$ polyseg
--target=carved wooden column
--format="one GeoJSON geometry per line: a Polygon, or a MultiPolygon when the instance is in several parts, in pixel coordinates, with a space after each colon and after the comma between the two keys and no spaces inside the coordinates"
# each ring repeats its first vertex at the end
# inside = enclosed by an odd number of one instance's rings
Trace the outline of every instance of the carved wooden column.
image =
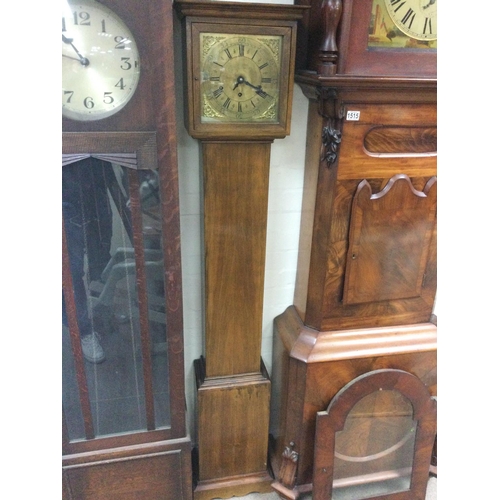
{"type": "Polygon", "coordinates": [[[326,77],[335,75],[337,71],[338,49],[336,40],[337,36],[337,30],[340,20],[342,12],[342,0],[323,0],[321,8],[322,30],[322,42],[320,47],[319,56],[320,63],[318,67],[318,74],[326,77]]]}

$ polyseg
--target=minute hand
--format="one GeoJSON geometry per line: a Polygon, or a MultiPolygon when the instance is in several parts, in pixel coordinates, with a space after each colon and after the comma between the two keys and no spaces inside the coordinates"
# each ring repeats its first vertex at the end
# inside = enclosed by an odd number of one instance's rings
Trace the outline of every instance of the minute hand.
{"type": "Polygon", "coordinates": [[[257,94],[264,98],[268,96],[268,94],[263,90],[261,85],[257,86],[256,86],[245,80],[244,81],[243,83],[249,86],[255,90],[257,94]]]}
{"type": "Polygon", "coordinates": [[[78,56],[79,58],[80,63],[84,66],[88,66],[89,65],[89,61],[86,57],[82,56],[78,50],[73,43],[72,44],[73,40],[74,39],[66,37],[63,33],[62,35],[62,39],[63,43],[70,45],[78,56]]]}

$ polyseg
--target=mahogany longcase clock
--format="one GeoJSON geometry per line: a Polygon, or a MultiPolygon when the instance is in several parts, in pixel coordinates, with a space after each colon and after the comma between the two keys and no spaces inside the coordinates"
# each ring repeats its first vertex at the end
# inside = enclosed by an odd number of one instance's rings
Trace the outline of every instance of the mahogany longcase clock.
{"type": "Polygon", "coordinates": [[[62,4],[62,136],[63,244],[63,499],[92,499],[161,498],[173,500],[192,499],[191,442],[186,429],[183,346],[182,301],[174,78],[172,4],[159,0],[69,0],[62,4]]]}
{"type": "MultiPolygon", "coordinates": [[[[369,374],[384,369],[399,370],[418,378],[430,397],[436,395],[437,330],[433,313],[436,289],[436,237],[437,161],[436,92],[437,2],[398,2],[387,0],[297,0],[310,8],[298,34],[297,69],[295,79],[309,100],[304,187],[297,279],[293,304],[275,319],[273,362],[273,394],[271,426],[273,467],[278,479],[274,486],[283,498],[297,498],[300,493],[312,490],[317,452],[313,442],[322,443],[332,435],[317,435],[316,421],[338,395],[360,376],[361,392],[369,374]]],[[[396,415],[411,415],[415,408],[409,401],[395,403],[394,393],[372,395],[359,406],[352,403],[354,421],[363,422],[336,450],[332,479],[334,488],[355,488],[355,484],[388,484],[389,477],[410,478],[413,464],[419,464],[419,484],[409,488],[406,480],[398,486],[402,490],[384,490],[387,497],[410,498],[415,491],[425,491],[425,460],[432,460],[428,439],[423,447],[416,440],[403,467],[396,450],[417,424],[403,423],[399,431],[375,433],[382,417],[385,428],[396,415]]]]}

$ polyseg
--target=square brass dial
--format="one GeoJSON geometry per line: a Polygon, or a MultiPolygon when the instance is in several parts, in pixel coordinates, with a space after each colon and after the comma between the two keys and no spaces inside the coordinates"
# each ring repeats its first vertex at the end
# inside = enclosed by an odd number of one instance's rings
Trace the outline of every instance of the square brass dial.
{"type": "Polygon", "coordinates": [[[200,37],[200,106],[202,122],[255,122],[278,123],[283,37],[279,35],[262,35],[223,33],[209,33],[201,32],[200,37]]]}

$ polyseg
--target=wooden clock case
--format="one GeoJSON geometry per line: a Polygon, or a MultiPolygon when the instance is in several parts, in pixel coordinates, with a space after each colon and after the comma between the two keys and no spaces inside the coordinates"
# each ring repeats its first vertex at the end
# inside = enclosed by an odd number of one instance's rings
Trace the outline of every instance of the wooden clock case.
{"type": "Polygon", "coordinates": [[[273,469],[277,478],[274,487],[283,498],[297,498],[300,493],[312,490],[316,415],[326,409],[336,394],[356,377],[381,369],[398,369],[416,376],[434,397],[437,392],[437,327],[433,311],[436,289],[437,138],[436,81],[436,50],[369,49],[367,45],[372,2],[356,0],[298,1],[311,7],[299,27],[296,80],[309,101],[305,174],[298,265],[294,302],[275,322],[272,383],[273,393],[271,412],[271,452],[273,469]]]}
{"type": "MultiPolygon", "coordinates": [[[[133,0],[101,0],[103,4],[118,14],[131,29],[137,42],[141,58],[141,75],[137,90],[125,108],[111,117],[93,122],[79,122],[62,118],[62,142],[63,166],[81,158],[92,156],[129,168],[134,175],[140,169],[158,170],[162,200],[160,214],[163,238],[162,242],[166,280],[165,295],[165,308],[167,319],[167,332],[168,378],[164,382],[169,388],[170,423],[168,427],[156,428],[152,403],[148,408],[147,430],[96,438],[86,394],[85,371],[77,340],[73,347],[79,380],[81,405],[89,410],[86,416],[86,440],[70,440],[63,417],[63,499],[92,499],[163,498],[173,500],[192,498],[191,442],[186,428],[184,377],[182,302],[176,121],[175,117],[173,12],[170,3],[159,0],[144,2],[133,0]]],[[[63,282],[68,284],[69,264],[63,250],[63,282]]],[[[145,366],[150,360],[147,354],[143,354],[145,366]]]]}
{"type": "Polygon", "coordinates": [[[197,392],[197,414],[198,474],[194,497],[200,500],[271,491],[271,478],[268,461],[268,441],[271,382],[261,357],[262,318],[270,152],[272,142],[289,134],[293,85],[296,26],[304,11],[303,6],[183,0],[174,4],[183,23],[185,46],[186,109],[185,126],[190,134],[201,141],[201,158],[203,173],[205,267],[205,309],[204,356],[195,361],[197,392]],[[201,32],[216,33],[279,35],[283,37],[280,102],[277,123],[242,121],[205,123],[200,119],[199,86],[199,37],[201,32]]]}

